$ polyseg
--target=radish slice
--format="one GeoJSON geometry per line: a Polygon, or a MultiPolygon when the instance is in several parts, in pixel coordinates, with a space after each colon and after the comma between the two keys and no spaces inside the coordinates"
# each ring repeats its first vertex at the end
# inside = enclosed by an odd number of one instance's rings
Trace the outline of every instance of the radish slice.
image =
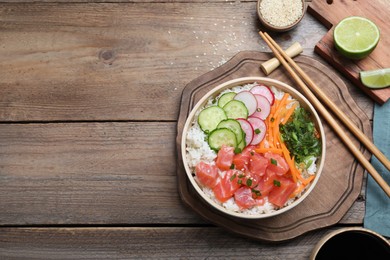
{"type": "Polygon", "coordinates": [[[252,93],[248,91],[244,91],[240,92],[236,95],[234,97],[235,100],[238,100],[244,103],[248,110],[248,114],[249,116],[256,112],[257,106],[257,101],[253,93],[252,93]]]}
{"type": "Polygon", "coordinates": [[[252,116],[254,116],[258,117],[263,120],[264,120],[268,117],[269,113],[270,115],[271,107],[270,103],[267,98],[261,95],[256,94],[254,95],[257,100],[258,107],[255,113],[252,114],[252,116]]]}
{"type": "Polygon", "coordinates": [[[252,141],[254,133],[254,131],[252,125],[246,119],[240,118],[238,119],[236,119],[240,124],[243,131],[244,131],[245,135],[245,139],[246,145],[249,145],[252,141]]]}
{"type": "Polygon", "coordinates": [[[253,129],[254,129],[254,133],[253,138],[250,144],[252,145],[256,145],[260,143],[263,139],[265,136],[267,127],[266,126],[265,122],[261,119],[257,117],[251,116],[252,117],[248,117],[247,121],[251,124],[253,129]]]}
{"type": "Polygon", "coordinates": [[[251,93],[260,95],[265,96],[268,100],[271,106],[274,104],[275,97],[272,91],[268,86],[264,85],[257,85],[253,87],[250,90],[251,93]]]}

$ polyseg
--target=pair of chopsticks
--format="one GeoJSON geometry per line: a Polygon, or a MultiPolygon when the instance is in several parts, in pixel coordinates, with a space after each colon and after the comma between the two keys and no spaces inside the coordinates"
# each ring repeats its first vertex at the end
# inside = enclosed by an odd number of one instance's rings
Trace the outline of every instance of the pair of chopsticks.
{"type": "Polygon", "coordinates": [[[276,57],[289,73],[301,88],[305,95],[316,109],[328,123],[359,162],[367,171],[390,198],[390,187],[355,145],[320,101],[313,93],[314,92],[326,105],[345,125],[370,152],[390,171],[390,162],[386,157],[363,133],[325,94],[310,78],[281,48],[268,34],[260,31],[259,34],[272,50],[276,57]]]}

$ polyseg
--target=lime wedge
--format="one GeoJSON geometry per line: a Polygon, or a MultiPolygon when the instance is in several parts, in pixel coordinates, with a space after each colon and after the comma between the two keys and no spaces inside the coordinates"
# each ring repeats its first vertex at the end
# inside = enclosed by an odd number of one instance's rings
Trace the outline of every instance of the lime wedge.
{"type": "Polygon", "coordinates": [[[370,88],[378,89],[388,87],[390,86],[390,68],[386,68],[384,69],[373,70],[367,71],[362,71],[360,72],[360,76],[362,83],[366,86],[370,88]]]}
{"type": "Polygon", "coordinates": [[[348,58],[353,59],[361,59],[367,57],[375,48],[378,43],[380,37],[380,33],[378,27],[370,20],[366,18],[356,16],[352,16],[344,19],[337,24],[334,30],[334,41],[336,49],[343,55],[348,58]]]}

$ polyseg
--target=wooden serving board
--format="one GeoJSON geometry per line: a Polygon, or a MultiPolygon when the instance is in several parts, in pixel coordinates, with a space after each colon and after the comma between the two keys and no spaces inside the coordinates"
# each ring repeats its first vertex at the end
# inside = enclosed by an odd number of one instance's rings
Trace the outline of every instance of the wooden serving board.
{"type": "MultiPolygon", "coordinates": [[[[341,219],[355,201],[360,193],[361,189],[364,171],[347,149],[325,122],[323,122],[327,143],[327,149],[324,169],[317,185],[310,195],[300,204],[287,213],[266,219],[256,220],[247,220],[225,215],[208,205],[197,193],[188,179],[183,166],[181,146],[182,131],[188,115],[198,100],[211,89],[222,83],[235,78],[250,76],[265,76],[258,66],[273,56],[267,53],[248,51],[239,53],[222,66],[193,80],[183,89],[177,128],[178,132],[176,142],[178,155],[177,164],[178,189],[181,197],[185,204],[211,223],[223,227],[227,230],[244,236],[263,241],[281,241],[291,239],[309,231],[335,224],[341,219]]],[[[349,117],[367,136],[371,137],[371,128],[368,117],[360,109],[352,99],[343,81],[329,68],[315,59],[305,56],[300,56],[294,59],[304,71],[308,74],[339,108],[345,112],[349,117]]],[[[282,81],[299,90],[283,68],[278,68],[268,77],[282,81]]],[[[360,148],[368,159],[370,155],[365,149],[360,148]]],[[[357,146],[361,147],[356,139],[350,136],[357,146]]]]}
{"type": "Polygon", "coordinates": [[[316,18],[329,29],[328,33],[319,41],[315,47],[315,51],[330,63],[334,67],[341,72],[375,101],[379,104],[385,103],[390,98],[390,88],[380,89],[375,90],[365,87],[361,82],[359,76],[359,72],[365,70],[372,70],[390,67],[390,0],[365,0],[361,1],[351,0],[313,0],[308,6],[308,12],[316,18]],[[333,29],[340,21],[349,16],[360,16],[365,17],[373,21],[380,28],[380,40],[375,50],[367,57],[361,60],[357,61],[350,60],[340,55],[334,47],[333,36],[333,29]]]}

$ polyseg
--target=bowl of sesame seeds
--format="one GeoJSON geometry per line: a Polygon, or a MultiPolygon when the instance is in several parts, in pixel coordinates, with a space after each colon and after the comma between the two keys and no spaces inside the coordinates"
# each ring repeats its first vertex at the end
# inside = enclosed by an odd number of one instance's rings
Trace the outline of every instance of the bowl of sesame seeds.
{"type": "Polygon", "coordinates": [[[301,21],[304,16],[306,9],[305,0],[258,0],[257,5],[257,10],[258,16],[261,22],[266,29],[273,31],[280,32],[284,32],[292,29],[301,21]]]}

